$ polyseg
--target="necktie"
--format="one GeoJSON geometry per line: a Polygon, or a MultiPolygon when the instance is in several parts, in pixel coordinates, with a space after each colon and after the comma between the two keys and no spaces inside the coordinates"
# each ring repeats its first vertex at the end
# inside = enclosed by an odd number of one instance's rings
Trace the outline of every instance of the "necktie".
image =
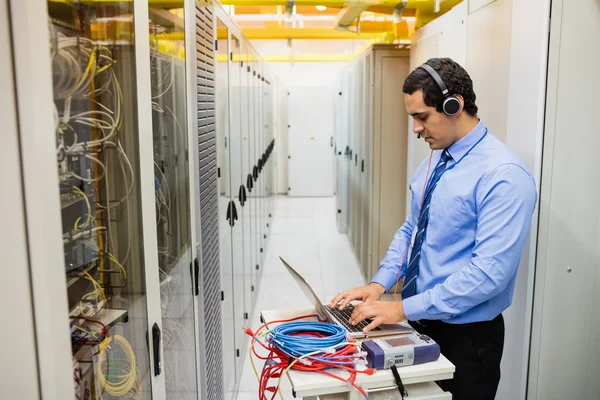
{"type": "Polygon", "coordinates": [[[421,253],[421,248],[425,238],[426,229],[428,225],[429,207],[432,194],[436,187],[438,182],[446,168],[448,162],[451,158],[449,153],[445,148],[434,171],[432,178],[428,183],[425,192],[425,197],[423,201],[421,212],[418,219],[417,230],[410,258],[405,277],[404,285],[402,291],[402,298],[405,299],[416,294],[416,283],[418,274],[420,257],[421,253]]]}

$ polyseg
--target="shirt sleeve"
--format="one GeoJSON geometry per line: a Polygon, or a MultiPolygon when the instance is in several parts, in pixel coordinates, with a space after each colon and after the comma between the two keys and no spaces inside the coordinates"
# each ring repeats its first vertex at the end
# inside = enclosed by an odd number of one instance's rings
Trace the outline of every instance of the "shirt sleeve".
{"type": "Polygon", "coordinates": [[[381,262],[378,271],[372,279],[370,283],[378,283],[382,285],[387,293],[395,284],[398,277],[398,271],[402,266],[402,272],[400,277],[404,276],[406,268],[406,258],[410,243],[415,222],[414,217],[411,212],[404,223],[396,233],[392,242],[384,258],[381,262]],[[401,265],[404,259],[404,265],[401,265]]]}
{"type": "Polygon", "coordinates": [[[461,314],[501,293],[516,274],[522,250],[530,229],[532,216],[537,199],[534,179],[518,165],[509,164],[500,166],[489,173],[479,184],[475,191],[477,211],[477,227],[474,247],[470,263],[451,275],[443,282],[430,289],[404,300],[403,305],[406,317],[413,321],[423,319],[447,319],[461,314]]]}

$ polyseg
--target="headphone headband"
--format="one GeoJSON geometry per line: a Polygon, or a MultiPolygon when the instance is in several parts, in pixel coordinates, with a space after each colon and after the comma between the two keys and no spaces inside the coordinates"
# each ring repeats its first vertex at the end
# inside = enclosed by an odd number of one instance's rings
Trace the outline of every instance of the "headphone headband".
{"type": "Polygon", "coordinates": [[[461,109],[461,104],[457,97],[454,94],[450,93],[447,87],[439,75],[429,64],[424,64],[419,67],[427,72],[435,81],[437,85],[441,91],[444,97],[441,107],[444,113],[449,116],[453,116],[458,114],[461,109]]]}
{"type": "Polygon", "coordinates": [[[420,68],[428,72],[433,79],[435,80],[443,95],[446,97],[450,94],[445,84],[439,75],[431,66],[427,64],[424,64],[419,67],[420,68]]]}

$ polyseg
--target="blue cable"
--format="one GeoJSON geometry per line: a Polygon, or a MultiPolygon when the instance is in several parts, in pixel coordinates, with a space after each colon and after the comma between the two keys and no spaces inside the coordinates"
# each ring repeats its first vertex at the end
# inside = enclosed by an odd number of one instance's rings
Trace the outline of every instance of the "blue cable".
{"type": "MultiPolygon", "coordinates": [[[[318,351],[326,352],[327,349],[333,349],[348,341],[346,330],[340,326],[328,323],[318,322],[290,322],[278,325],[269,332],[267,339],[279,348],[283,352],[287,355],[297,360],[304,355],[318,351]],[[325,335],[325,337],[319,337],[301,336],[293,335],[304,332],[317,333],[325,335]]],[[[335,362],[330,359],[325,359],[318,355],[314,357],[308,357],[316,360],[329,362],[335,364],[352,364],[347,362],[335,362]]]]}

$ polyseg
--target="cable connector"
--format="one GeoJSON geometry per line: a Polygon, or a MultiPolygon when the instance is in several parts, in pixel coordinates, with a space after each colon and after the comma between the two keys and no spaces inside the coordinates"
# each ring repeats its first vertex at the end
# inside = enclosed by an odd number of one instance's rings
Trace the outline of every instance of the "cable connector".
{"type": "Polygon", "coordinates": [[[358,359],[354,361],[355,367],[364,366],[365,366],[367,365],[367,361],[363,359],[358,359]]]}
{"type": "Polygon", "coordinates": [[[244,329],[244,332],[250,336],[254,337],[255,335],[255,334],[252,330],[252,329],[248,327],[249,328],[244,329]]]}
{"type": "Polygon", "coordinates": [[[304,365],[308,366],[312,366],[312,362],[309,360],[305,358],[296,358],[296,361],[304,365]]]}
{"type": "Polygon", "coordinates": [[[270,366],[276,365],[278,363],[273,359],[270,358],[266,360],[264,365],[265,367],[270,366]]]}

